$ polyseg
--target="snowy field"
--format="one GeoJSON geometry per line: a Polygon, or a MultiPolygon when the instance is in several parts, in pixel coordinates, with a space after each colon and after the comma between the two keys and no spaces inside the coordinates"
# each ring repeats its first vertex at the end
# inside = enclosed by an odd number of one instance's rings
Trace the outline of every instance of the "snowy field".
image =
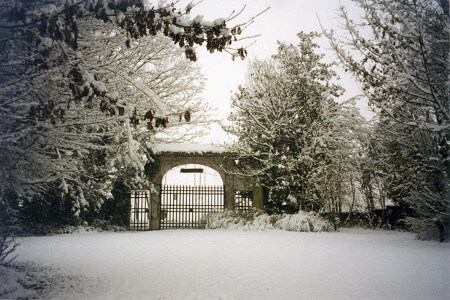
{"type": "MultiPolygon", "coordinates": [[[[44,237],[32,237],[21,240],[17,262],[27,268],[28,296],[36,295],[42,298],[93,299],[450,299],[450,243],[416,241],[412,234],[384,231],[349,230],[329,233],[306,233],[279,231],[252,232],[238,231],[176,230],[170,231],[104,233],[81,233],[44,237]]],[[[25,292],[18,290],[9,296],[16,297],[25,292]]]]}

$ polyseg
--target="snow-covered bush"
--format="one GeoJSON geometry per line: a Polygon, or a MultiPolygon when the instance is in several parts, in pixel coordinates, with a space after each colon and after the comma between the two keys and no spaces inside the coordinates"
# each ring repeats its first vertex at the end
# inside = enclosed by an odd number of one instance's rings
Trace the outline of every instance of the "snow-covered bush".
{"type": "Polygon", "coordinates": [[[441,220],[436,218],[431,222],[428,220],[424,220],[417,218],[408,217],[404,220],[410,227],[411,231],[417,233],[417,238],[423,240],[438,240],[442,242],[449,239],[450,234],[448,226],[450,222],[449,218],[441,220]],[[438,228],[438,230],[435,229],[438,228]]]}
{"type": "MultiPolygon", "coordinates": [[[[17,295],[18,291],[22,292],[23,289],[19,282],[25,276],[18,272],[13,268],[9,268],[0,265],[0,298],[11,298],[17,295]]],[[[24,293],[21,293],[20,296],[24,296],[24,293]]]]}
{"type": "Polygon", "coordinates": [[[312,211],[308,213],[301,211],[295,214],[269,215],[257,209],[254,209],[246,212],[241,212],[229,210],[209,215],[205,220],[207,229],[225,229],[240,230],[261,231],[273,229],[285,230],[289,231],[314,232],[329,231],[332,227],[330,223],[312,211]]]}
{"type": "Polygon", "coordinates": [[[38,235],[49,235],[70,234],[84,232],[101,232],[105,231],[112,232],[117,232],[126,231],[129,229],[126,227],[113,224],[107,221],[98,219],[93,222],[92,224],[88,225],[87,223],[78,225],[68,225],[56,227],[52,226],[43,226],[38,229],[40,230],[32,231],[28,231],[27,234],[38,235]]]}
{"type": "Polygon", "coordinates": [[[207,229],[230,229],[253,230],[261,230],[274,229],[274,225],[277,220],[277,216],[270,216],[257,209],[253,209],[248,211],[241,211],[227,210],[220,212],[208,215],[205,219],[207,229]]]}
{"type": "Polygon", "coordinates": [[[283,217],[279,219],[277,223],[275,224],[276,228],[284,230],[293,231],[315,232],[328,231],[331,229],[331,224],[313,212],[298,212],[297,214],[289,215],[283,215],[283,217]]]}

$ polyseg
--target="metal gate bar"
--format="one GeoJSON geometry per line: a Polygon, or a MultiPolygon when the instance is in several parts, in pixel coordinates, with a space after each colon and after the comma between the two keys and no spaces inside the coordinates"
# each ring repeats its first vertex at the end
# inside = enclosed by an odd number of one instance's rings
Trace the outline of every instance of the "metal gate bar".
{"type": "Polygon", "coordinates": [[[253,192],[251,191],[236,191],[235,196],[235,210],[243,212],[248,211],[253,207],[253,192]]]}
{"type": "Polygon", "coordinates": [[[224,210],[224,200],[225,190],[223,186],[191,186],[169,185],[162,185],[161,190],[161,196],[160,229],[167,229],[192,228],[204,228],[203,218],[208,214],[224,210]]]}
{"type": "Polygon", "coordinates": [[[149,191],[132,191],[130,197],[131,201],[130,222],[130,230],[149,230],[149,195],[150,195],[149,191]]]}

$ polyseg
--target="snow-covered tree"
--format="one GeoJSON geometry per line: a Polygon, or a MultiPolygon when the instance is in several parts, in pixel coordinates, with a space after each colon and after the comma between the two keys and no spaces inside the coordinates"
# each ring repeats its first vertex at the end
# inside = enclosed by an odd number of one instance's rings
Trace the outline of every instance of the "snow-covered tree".
{"type": "Polygon", "coordinates": [[[449,156],[450,124],[449,71],[449,8],[448,1],[420,0],[354,0],[365,11],[361,22],[352,20],[348,15],[344,7],[340,10],[347,34],[345,39],[329,33],[329,40],[342,63],[357,79],[370,102],[379,111],[378,142],[382,150],[379,162],[384,168],[387,191],[395,202],[406,204],[416,212],[417,217],[413,223],[422,227],[420,231],[424,233],[435,223],[441,233],[441,239],[448,234],[450,226],[450,165],[449,156]]]}
{"type": "MultiPolygon", "coordinates": [[[[101,60],[107,67],[96,76],[104,82],[105,89],[118,91],[113,96],[119,99],[126,99],[127,103],[122,103],[123,115],[117,109],[109,110],[108,103],[109,99],[94,98],[88,103],[79,104],[66,96],[54,97],[52,103],[65,109],[64,120],[60,123],[48,121],[46,127],[40,127],[38,131],[40,138],[27,148],[21,148],[21,157],[17,157],[13,160],[16,165],[10,169],[9,175],[13,175],[15,171],[39,178],[45,178],[39,182],[31,182],[28,187],[19,177],[18,184],[9,188],[24,195],[44,194],[47,202],[54,197],[49,195],[48,190],[60,190],[61,194],[73,200],[73,211],[76,215],[88,208],[98,208],[111,188],[111,184],[117,176],[125,177],[130,187],[142,187],[144,166],[149,158],[146,152],[147,144],[152,143],[156,131],[164,130],[169,125],[184,123],[179,121],[179,114],[188,112],[197,116],[200,109],[207,107],[194,97],[199,93],[201,78],[196,67],[182,56],[182,51],[163,36],[145,37],[125,51],[116,46],[115,55],[102,46],[105,38],[96,30],[91,32],[91,37],[86,32],[86,40],[80,39],[80,49],[84,54],[84,60],[77,66],[89,73],[96,60],[101,60]],[[156,95],[164,106],[164,113],[146,93],[153,87],[156,95]],[[144,67],[135,67],[146,62],[144,67]],[[48,173],[53,177],[45,177],[48,173]],[[127,70],[123,76],[123,70],[127,70]]],[[[64,84],[57,85],[51,76],[45,76],[45,82],[52,87],[47,88],[38,81],[34,90],[38,93],[70,95],[69,87],[64,84]]],[[[110,41],[120,45],[121,36],[111,36],[110,41]]],[[[30,97],[41,98],[40,94],[31,93],[30,97]]],[[[31,98],[24,98],[24,102],[31,101],[31,98]]]]}
{"type": "Polygon", "coordinates": [[[312,166],[310,174],[304,179],[306,183],[306,198],[320,204],[318,209],[328,212],[335,227],[340,226],[337,222],[343,212],[352,213],[356,208],[361,206],[361,188],[362,166],[364,159],[365,142],[368,136],[369,130],[365,120],[361,116],[358,109],[354,105],[354,101],[347,101],[342,103],[331,105],[325,110],[322,121],[312,141],[311,147],[306,147],[308,156],[312,158],[312,166]]]}
{"type": "Polygon", "coordinates": [[[319,211],[333,210],[343,204],[340,198],[346,188],[342,182],[348,173],[349,177],[354,164],[350,161],[357,144],[356,134],[361,120],[358,112],[346,104],[337,104],[334,100],[342,94],[343,89],[332,82],[336,75],[329,64],[322,62],[323,54],[316,53],[318,46],[313,40],[318,34],[300,32],[298,45],[279,43],[278,53],[267,60],[255,60],[251,62],[246,86],[241,86],[233,99],[234,113],[231,117],[232,125],[228,130],[239,137],[238,141],[233,146],[239,154],[239,165],[244,173],[255,178],[269,189],[269,202],[266,207],[269,212],[294,211],[299,209],[319,211]]]}
{"type": "MultiPolygon", "coordinates": [[[[241,26],[228,28],[226,22],[236,16],[209,22],[200,17],[190,18],[191,4],[179,11],[172,4],[155,7],[145,6],[143,1],[116,0],[112,1],[0,1],[0,39],[2,46],[0,50],[0,161],[0,195],[3,199],[9,190],[29,199],[48,196],[49,191],[59,190],[63,198],[67,197],[73,200],[71,209],[76,216],[87,207],[97,207],[114,177],[122,171],[137,176],[128,178],[131,184],[139,184],[148,157],[143,146],[152,141],[153,131],[179,122],[180,115],[185,121],[190,119],[190,115],[201,109],[201,104],[195,97],[202,85],[198,72],[182,55],[192,61],[196,59],[193,45],[205,43],[210,52],[226,50],[241,32],[241,26]],[[160,33],[167,37],[155,36],[160,33]]],[[[241,57],[245,57],[245,49],[236,50],[241,57]]]]}

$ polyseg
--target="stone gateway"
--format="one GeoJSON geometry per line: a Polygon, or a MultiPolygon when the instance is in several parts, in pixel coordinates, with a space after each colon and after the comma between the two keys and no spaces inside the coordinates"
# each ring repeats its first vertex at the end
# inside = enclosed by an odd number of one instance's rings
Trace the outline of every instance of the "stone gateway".
{"type": "Polygon", "coordinates": [[[209,213],[226,209],[239,209],[243,210],[252,207],[263,208],[263,195],[262,188],[254,183],[250,178],[239,174],[235,161],[237,155],[223,147],[210,145],[174,144],[155,145],[152,149],[155,155],[155,171],[150,181],[156,189],[149,195],[149,229],[153,230],[173,228],[202,228],[202,217],[209,213]],[[213,169],[219,173],[223,182],[223,186],[167,186],[162,183],[163,178],[167,172],[176,167],[189,164],[202,165],[213,169]]]}

